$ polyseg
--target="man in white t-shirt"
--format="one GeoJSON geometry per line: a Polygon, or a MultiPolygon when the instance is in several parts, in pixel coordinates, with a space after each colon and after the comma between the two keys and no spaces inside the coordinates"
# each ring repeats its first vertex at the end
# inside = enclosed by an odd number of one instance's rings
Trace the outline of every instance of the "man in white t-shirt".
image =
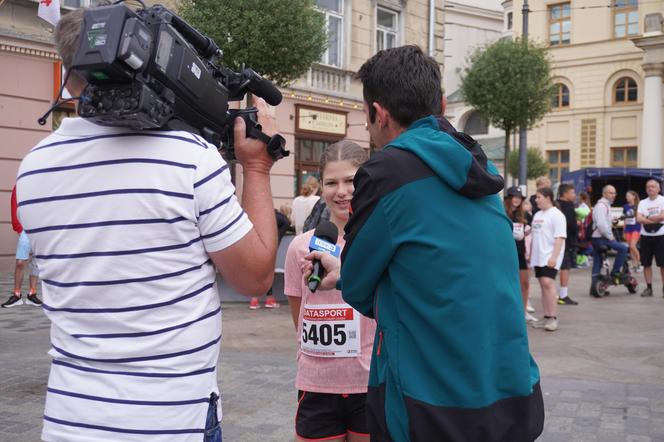
{"type": "Polygon", "coordinates": [[[660,183],[655,179],[649,179],[646,184],[647,199],[641,200],[638,206],[636,218],[637,223],[641,223],[641,238],[640,248],[641,264],[644,268],[644,276],[647,286],[640,295],[643,297],[648,297],[653,296],[652,285],[652,261],[654,256],[664,281],[664,196],[660,195],[661,190],[660,183]]]}
{"type": "Polygon", "coordinates": [[[602,296],[596,291],[596,282],[599,277],[602,265],[601,250],[605,248],[614,249],[617,253],[614,262],[611,275],[615,278],[620,279],[624,277],[621,272],[622,267],[627,257],[628,247],[626,244],[618,242],[613,234],[611,206],[616,197],[616,189],[611,185],[605,185],[602,191],[602,197],[594,206],[592,212],[592,220],[594,226],[592,236],[593,258],[592,278],[590,291],[590,295],[596,297],[602,296]]]}
{"type": "MultiPolygon", "coordinates": [[[[81,118],[66,118],[58,129],[27,154],[18,170],[17,195],[19,216],[30,239],[43,281],[43,307],[51,322],[52,362],[47,391],[42,438],[47,441],[87,442],[108,441],[175,442],[221,441],[217,379],[221,332],[221,310],[216,283],[217,272],[241,294],[264,294],[272,283],[277,241],[276,225],[268,177],[273,163],[262,142],[244,137],[246,128],[241,118],[235,122],[235,151],[243,170],[244,191],[242,208],[236,198],[228,167],[214,147],[195,134],[179,131],[136,131],[120,127],[102,127],[81,118]]],[[[56,47],[68,70],[79,43],[84,12],[80,8],[64,15],[54,31],[56,47]]],[[[276,133],[276,124],[262,98],[257,100],[258,120],[267,135],[276,133]]],[[[66,85],[73,96],[79,96],[87,83],[73,71],[66,85]]]]}

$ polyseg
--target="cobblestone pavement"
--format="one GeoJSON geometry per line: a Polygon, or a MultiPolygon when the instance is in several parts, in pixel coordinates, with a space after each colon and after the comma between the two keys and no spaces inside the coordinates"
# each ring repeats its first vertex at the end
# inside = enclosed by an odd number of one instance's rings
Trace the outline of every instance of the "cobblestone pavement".
{"type": "MultiPolygon", "coordinates": [[[[664,442],[664,328],[662,322],[664,307],[661,281],[656,280],[655,297],[646,299],[627,295],[625,289],[615,289],[609,298],[592,299],[587,296],[588,270],[577,270],[572,275],[569,294],[580,302],[580,306],[563,306],[559,308],[560,329],[554,333],[530,329],[531,350],[540,367],[547,414],[544,433],[538,441],[599,441],[664,442]]],[[[219,381],[222,387],[224,440],[232,442],[280,442],[292,440],[296,394],[293,384],[295,373],[295,336],[288,306],[272,311],[265,310],[249,311],[244,304],[224,304],[224,337],[219,381]]],[[[0,311],[0,442],[31,442],[40,440],[41,422],[49,361],[48,321],[38,307],[21,306],[0,311]]],[[[0,274],[0,295],[9,294],[9,274],[0,274]]],[[[536,281],[532,280],[533,303],[539,311],[539,290],[536,281]]]]}

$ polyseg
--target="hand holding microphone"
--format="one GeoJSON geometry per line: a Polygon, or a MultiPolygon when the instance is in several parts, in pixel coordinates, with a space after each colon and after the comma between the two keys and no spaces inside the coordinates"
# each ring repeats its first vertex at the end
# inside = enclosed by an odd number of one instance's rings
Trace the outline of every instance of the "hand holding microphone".
{"type": "Polygon", "coordinates": [[[334,287],[339,276],[340,262],[338,258],[341,249],[335,244],[338,236],[338,228],[332,223],[326,220],[322,220],[315,229],[314,235],[311,239],[309,246],[311,253],[304,258],[312,262],[310,267],[305,268],[305,277],[307,280],[309,290],[313,293],[319,288],[324,289],[330,289],[334,287]]]}

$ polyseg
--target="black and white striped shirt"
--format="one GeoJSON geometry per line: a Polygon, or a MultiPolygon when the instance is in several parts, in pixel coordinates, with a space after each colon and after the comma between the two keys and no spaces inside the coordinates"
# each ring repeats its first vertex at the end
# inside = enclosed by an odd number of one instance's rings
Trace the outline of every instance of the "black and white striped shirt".
{"type": "Polygon", "coordinates": [[[52,322],[51,334],[53,362],[49,379],[42,438],[48,441],[202,441],[209,393],[218,391],[216,374],[221,336],[221,312],[215,281],[216,271],[206,253],[222,250],[242,238],[253,227],[235,197],[227,166],[215,148],[197,136],[184,132],[133,132],[123,128],[101,127],[79,118],[65,119],[59,129],[36,146],[23,160],[17,180],[18,211],[20,219],[30,239],[43,283],[44,310],[52,322]]]}

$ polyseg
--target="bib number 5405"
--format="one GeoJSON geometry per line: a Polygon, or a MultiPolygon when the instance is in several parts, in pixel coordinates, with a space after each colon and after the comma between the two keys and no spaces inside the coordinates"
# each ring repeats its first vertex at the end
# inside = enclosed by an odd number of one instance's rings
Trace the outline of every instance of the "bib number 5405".
{"type": "Polygon", "coordinates": [[[347,340],[347,335],[345,329],[345,324],[323,324],[319,325],[315,324],[308,324],[304,321],[303,325],[302,340],[303,343],[311,342],[315,345],[322,344],[320,345],[327,346],[333,343],[340,346],[345,344],[347,340]]]}

